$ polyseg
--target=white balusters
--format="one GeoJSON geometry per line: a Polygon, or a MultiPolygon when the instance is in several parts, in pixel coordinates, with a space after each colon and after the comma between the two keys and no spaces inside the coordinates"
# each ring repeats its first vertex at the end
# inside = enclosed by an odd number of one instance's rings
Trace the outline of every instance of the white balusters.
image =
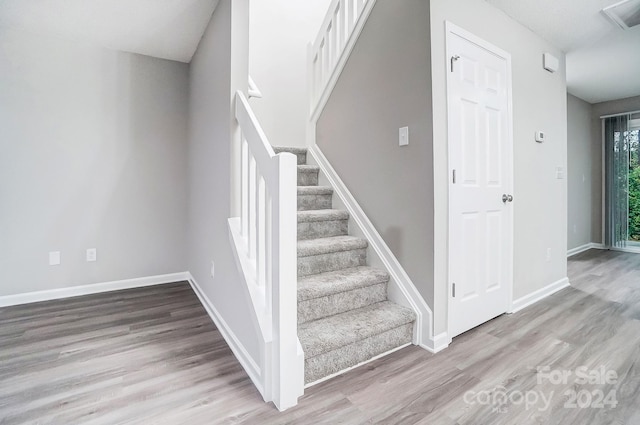
{"type": "Polygon", "coordinates": [[[256,175],[257,184],[256,217],[256,261],[257,271],[256,283],[260,286],[264,286],[266,279],[265,275],[266,271],[265,266],[266,245],[265,230],[266,226],[265,209],[265,182],[259,172],[256,175]]]}
{"type": "Polygon", "coordinates": [[[248,256],[250,260],[254,260],[256,258],[255,254],[256,250],[256,186],[255,178],[256,172],[256,163],[251,151],[250,149],[249,154],[249,159],[248,176],[247,176],[249,188],[248,208],[249,214],[247,228],[248,226],[248,256]]]}
{"type": "Polygon", "coordinates": [[[376,0],[333,0],[330,6],[317,38],[310,48],[308,68],[309,77],[310,111],[312,117],[317,113],[319,105],[326,101],[328,93],[335,83],[336,76],[343,67],[355,41],[354,35],[359,33],[376,0]]]}
{"type": "MultiPolygon", "coordinates": [[[[266,207],[265,212],[265,242],[268,247],[273,246],[273,235],[272,198],[268,189],[267,188],[265,195],[265,203],[266,207]]],[[[267,249],[265,252],[265,294],[271,294],[273,286],[273,250],[267,249]]],[[[265,302],[265,314],[270,315],[272,314],[272,297],[267,296],[265,302]]]]}
{"type": "Polygon", "coordinates": [[[347,6],[348,14],[348,21],[346,25],[347,34],[347,38],[351,33],[354,29],[358,14],[357,9],[357,0],[347,0],[348,4],[347,6]]]}
{"type": "Polygon", "coordinates": [[[348,18],[346,7],[347,0],[340,0],[336,14],[336,19],[338,23],[337,28],[338,41],[337,52],[341,52],[344,47],[348,37],[348,26],[346,22],[347,16],[348,18]]]}
{"type": "Polygon", "coordinates": [[[246,240],[248,236],[248,215],[249,211],[248,206],[249,193],[248,178],[249,156],[247,141],[242,137],[241,146],[241,217],[241,235],[246,240]]]}

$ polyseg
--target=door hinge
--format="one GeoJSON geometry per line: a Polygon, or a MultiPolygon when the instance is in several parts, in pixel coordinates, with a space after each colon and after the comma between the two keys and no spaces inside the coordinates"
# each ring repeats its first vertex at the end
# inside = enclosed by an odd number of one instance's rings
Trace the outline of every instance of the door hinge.
{"type": "Polygon", "coordinates": [[[454,63],[461,58],[460,57],[459,55],[455,55],[451,57],[451,72],[454,72],[454,63]]]}
{"type": "Polygon", "coordinates": [[[454,185],[456,182],[456,171],[455,168],[452,172],[452,181],[454,185]]]}
{"type": "Polygon", "coordinates": [[[454,282],[452,285],[452,297],[455,298],[456,296],[456,285],[454,282]]]}

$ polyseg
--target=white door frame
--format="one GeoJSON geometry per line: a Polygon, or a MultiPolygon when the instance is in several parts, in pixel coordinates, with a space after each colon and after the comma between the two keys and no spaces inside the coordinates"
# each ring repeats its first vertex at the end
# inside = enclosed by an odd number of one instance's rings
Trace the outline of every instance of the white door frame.
{"type": "MultiPolygon", "coordinates": [[[[511,54],[493,45],[448,21],[445,21],[446,36],[445,63],[446,67],[447,111],[448,180],[447,193],[448,201],[447,274],[447,331],[450,338],[452,334],[450,325],[452,321],[452,286],[451,277],[452,273],[451,252],[452,231],[451,227],[452,219],[451,213],[452,207],[451,187],[453,183],[452,177],[451,148],[449,137],[452,133],[450,116],[452,104],[449,97],[451,91],[452,75],[449,68],[450,64],[450,59],[454,54],[451,50],[449,39],[454,34],[506,60],[507,66],[507,100],[508,104],[507,111],[507,142],[508,156],[512,159],[505,169],[509,181],[514,185],[513,158],[513,116],[512,93],[512,67],[511,54]]],[[[510,219],[511,227],[511,238],[508,242],[508,249],[511,257],[506,261],[508,267],[507,273],[508,279],[507,289],[508,293],[508,301],[505,309],[505,313],[511,313],[513,309],[513,275],[514,251],[513,247],[514,225],[513,205],[505,212],[510,219]]],[[[514,193],[514,199],[517,203],[517,197],[514,193]]]]}

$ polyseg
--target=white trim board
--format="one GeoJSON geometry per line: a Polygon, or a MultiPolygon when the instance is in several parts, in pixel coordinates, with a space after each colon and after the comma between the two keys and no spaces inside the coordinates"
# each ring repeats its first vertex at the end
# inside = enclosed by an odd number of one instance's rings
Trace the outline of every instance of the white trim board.
{"type": "Polygon", "coordinates": [[[515,313],[547,297],[569,286],[570,286],[569,278],[565,277],[525,296],[513,301],[509,313],[515,313]]]}
{"type": "Polygon", "coordinates": [[[243,345],[222,317],[191,274],[187,272],[188,276],[187,279],[201,303],[228,345],[237,359],[249,376],[251,380],[258,390],[264,396],[264,387],[261,381],[261,372],[260,368],[249,354],[243,345]]]}
{"type": "Polygon", "coordinates": [[[448,332],[442,332],[425,342],[420,345],[421,347],[434,354],[435,354],[447,348],[452,341],[452,339],[448,337],[448,332]]]}
{"type": "Polygon", "coordinates": [[[5,307],[47,301],[68,298],[107,292],[165,284],[183,281],[187,281],[189,277],[189,272],[180,272],[177,273],[144,277],[76,286],[4,296],[0,297],[0,307],[5,307]]]}
{"type": "Polygon", "coordinates": [[[589,250],[592,249],[603,249],[601,250],[607,249],[603,244],[591,242],[575,248],[569,249],[567,252],[567,257],[570,257],[589,250]]]}

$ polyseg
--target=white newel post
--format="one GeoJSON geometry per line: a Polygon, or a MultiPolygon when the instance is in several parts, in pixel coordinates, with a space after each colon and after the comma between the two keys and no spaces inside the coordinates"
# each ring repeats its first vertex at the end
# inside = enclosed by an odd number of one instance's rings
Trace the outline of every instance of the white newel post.
{"type": "Polygon", "coordinates": [[[273,394],[274,402],[281,411],[297,404],[297,400],[304,390],[304,365],[298,355],[297,316],[297,199],[296,177],[297,173],[297,160],[293,154],[283,153],[273,158],[277,177],[277,188],[274,192],[272,220],[272,244],[274,264],[272,270],[272,296],[274,367],[274,389],[273,394]]]}

